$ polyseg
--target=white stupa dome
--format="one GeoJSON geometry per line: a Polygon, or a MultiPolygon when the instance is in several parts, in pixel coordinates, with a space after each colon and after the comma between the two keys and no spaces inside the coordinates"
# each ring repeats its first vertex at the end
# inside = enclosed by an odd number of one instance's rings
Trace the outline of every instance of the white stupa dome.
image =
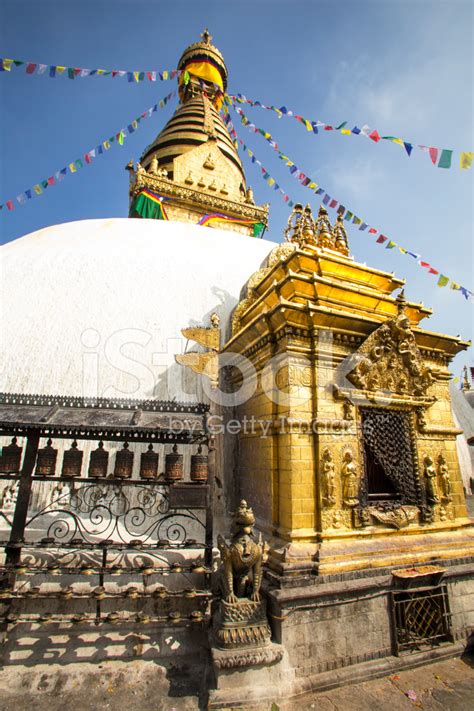
{"type": "Polygon", "coordinates": [[[242,286],[274,246],[272,242],[250,238],[236,233],[178,222],[113,218],[81,221],[52,226],[27,235],[2,247],[1,346],[2,369],[0,390],[10,393],[172,399],[191,401],[202,396],[196,376],[175,362],[174,355],[185,351],[186,342],[181,333],[182,327],[209,325],[209,317],[214,311],[220,315],[223,329],[227,326],[231,312],[237,303],[242,286]]]}

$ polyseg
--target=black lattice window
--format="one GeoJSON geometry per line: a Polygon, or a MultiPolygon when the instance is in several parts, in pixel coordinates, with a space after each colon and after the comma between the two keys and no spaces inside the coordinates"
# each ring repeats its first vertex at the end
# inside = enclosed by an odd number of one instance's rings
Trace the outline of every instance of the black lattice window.
{"type": "Polygon", "coordinates": [[[392,593],[392,613],[394,626],[396,654],[403,651],[416,650],[436,646],[444,642],[452,641],[450,626],[449,602],[446,585],[442,585],[434,588],[415,591],[408,591],[392,593]]]}
{"type": "Polygon", "coordinates": [[[365,478],[363,496],[366,502],[375,501],[399,501],[406,504],[420,504],[420,498],[412,449],[409,415],[405,412],[373,408],[361,409],[362,421],[362,438],[365,468],[365,478]]]}

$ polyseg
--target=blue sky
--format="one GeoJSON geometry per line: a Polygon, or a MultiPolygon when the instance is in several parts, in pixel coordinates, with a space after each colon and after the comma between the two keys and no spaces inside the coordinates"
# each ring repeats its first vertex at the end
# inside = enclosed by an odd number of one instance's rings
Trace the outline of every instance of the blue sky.
{"type": "MultiPolygon", "coordinates": [[[[251,120],[274,135],[282,150],[304,171],[353,212],[404,247],[420,253],[432,266],[474,291],[473,242],[473,171],[459,170],[459,151],[473,149],[473,6],[470,0],[286,1],[220,2],[141,0],[48,1],[0,0],[0,56],[42,63],[104,69],[153,70],[174,69],[181,52],[208,26],[227,63],[230,75],[229,90],[269,104],[284,105],[309,118],[336,125],[347,119],[349,126],[369,124],[383,135],[396,135],[413,143],[454,149],[453,166],[449,171],[433,167],[428,156],[415,150],[410,159],[399,145],[328,132],[312,135],[293,119],[279,119],[272,112],[243,107],[251,120]]],[[[123,127],[171,90],[172,82],[128,84],[127,80],[95,77],[73,80],[26,75],[23,67],[0,75],[0,202],[10,199],[71,162],[123,127]]],[[[79,219],[128,215],[128,175],[123,168],[130,158],[138,158],[172,113],[174,104],[142,123],[138,131],[90,165],[11,213],[0,213],[0,238],[3,243],[48,225],[79,219]]],[[[407,279],[406,296],[434,309],[434,315],[420,324],[429,329],[472,338],[473,308],[458,292],[436,287],[436,277],[430,276],[409,257],[376,244],[374,239],[352,227],[349,236],[354,258],[407,279]]],[[[310,203],[316,212],[320,199],[294,181],[265,141],[235,122],[239,134],[292,199],[310,203]]],[[[257,202],[271,202],[269,240],[281,241],[289,209],[244,156],[248,182],[253,186],[257,202]]],[[[454,370],[472,361],[472,349],[456,359],[454,370]]]]}

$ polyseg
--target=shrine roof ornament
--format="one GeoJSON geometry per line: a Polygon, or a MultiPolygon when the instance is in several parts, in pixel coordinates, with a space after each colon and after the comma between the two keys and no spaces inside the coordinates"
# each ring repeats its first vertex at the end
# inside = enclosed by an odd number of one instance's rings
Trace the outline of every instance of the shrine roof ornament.
{"type": "Polygon", "coordinates": [[[396,299],[398,312],[397,317],[389,319],[376,329],[363,343],[354,355],[357,363],[346,377],[356,388],[372,391],[386,390],[399,395],[405,396],[424,397],[433,382],[432,370],[424,364],[405,310],[406,302],[403,290],[396,299]]]}

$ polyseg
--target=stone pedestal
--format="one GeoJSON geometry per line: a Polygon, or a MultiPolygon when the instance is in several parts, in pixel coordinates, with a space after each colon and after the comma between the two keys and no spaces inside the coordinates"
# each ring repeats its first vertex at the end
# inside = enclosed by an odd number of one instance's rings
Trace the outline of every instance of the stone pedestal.
{"type": "Polygon", "coordinates": [[[214,619],[214,638],[217,647],[223,650],[235,651],[249,648],[264,647],[270,643],[271,633],[266,614],[266,604],[264,600],[258,602],[243,598],[234,603],[230,603],[223,600],[219,603],[219,610],[214,619]]]}
{"type": "Polygon", "coordinates": [[[281,645],[270,643],[263,647],[255,647],[244,649],[221,650],[213,647],[211,651],[216,688],[209,692],[208,709],[217,709],[247,706],[251,706],[265,701],[271,702],[281,697],[282,691],[286,690],[291,693],[295,676],[294,671],[290,668],[286,652],[281,645]]]}

